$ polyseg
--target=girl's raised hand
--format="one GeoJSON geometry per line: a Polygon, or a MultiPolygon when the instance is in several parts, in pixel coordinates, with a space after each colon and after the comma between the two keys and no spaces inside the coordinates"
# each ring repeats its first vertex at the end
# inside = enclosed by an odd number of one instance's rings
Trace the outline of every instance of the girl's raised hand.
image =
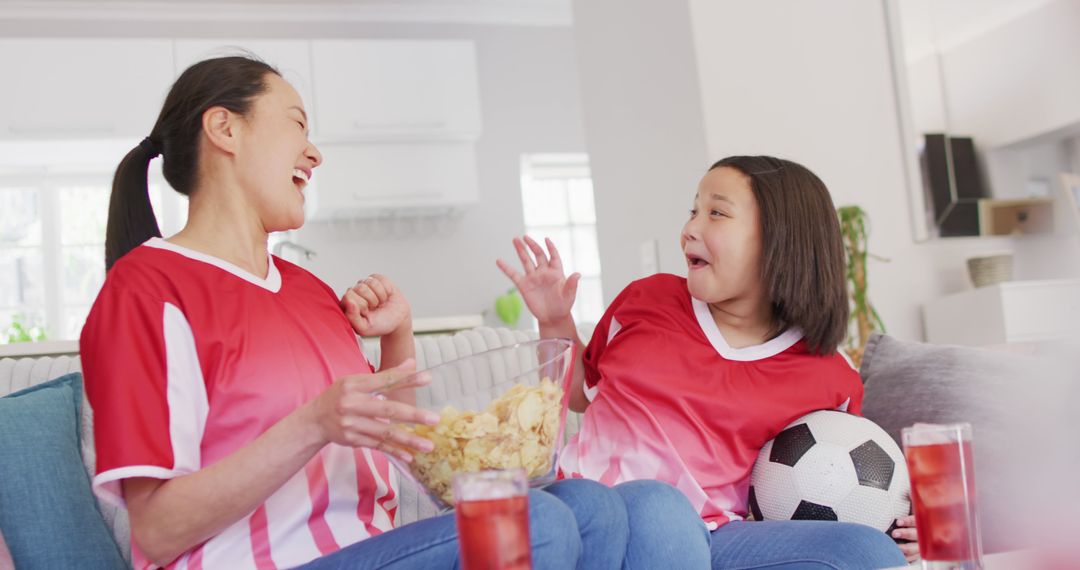
{"type": "Polygon", "coordinates": [[[546,238],[547,253],[533,238],[527,236],[523,238],[514,238],[513,244],[521,262],[524,274],[519,273],[508,263],[500,259],[496,262],[498,267],[516,286],[530,311],[537,319],[541,325],[555,323],[570,316],[581,274],[575,273],[567,278],[564,274],[561,259],[553,242],[546,238]]]}

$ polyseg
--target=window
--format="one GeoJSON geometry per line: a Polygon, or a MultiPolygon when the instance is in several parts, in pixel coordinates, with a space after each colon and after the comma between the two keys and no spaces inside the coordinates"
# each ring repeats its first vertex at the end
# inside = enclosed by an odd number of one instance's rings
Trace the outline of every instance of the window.
{"type": "MultiPolygon", "coordinates": [[[[0,173],[0,344],[28,340],[77,340],[90,308],[104,280],[104,240],[112,178],[111,173],[68,171],[64,169],[40,168],[18,173],[0,173]]],[[[171,190],[153,168],[150,177],[150,196],[162,231],[168,235],[178,230],[186,221],[186,200],[171,190]]]]}
{"type": "Polygon", "coordinates": [[[559,250],[566,274],[581,273],[573,315],[577,323],[595,323],[601,318],[604,309],[601,285],[601,270],[598,246],[594,197],[587,156],[583,155],[526,155],[522,161],[522,197],[526,234],[543,244],[543,238],[550,238],[559,250]]]}

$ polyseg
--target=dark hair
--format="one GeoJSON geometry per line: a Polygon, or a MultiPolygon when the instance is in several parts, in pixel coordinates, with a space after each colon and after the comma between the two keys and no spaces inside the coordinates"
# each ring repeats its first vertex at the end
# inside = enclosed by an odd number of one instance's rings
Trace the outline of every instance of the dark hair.
{"type": "Polygon", "coordinates": [[[148,194],[147,172],[150,161],[160,153],[163,157],[163,172],[168,183],[179,193],[189,196],[194,187],[198,170],[199,143],[202,130],[202,115],[208,109],[219,106],[241,115],[248,115],[256,97],[267,90],[266,76],[271,73],[281,75],[276,69],[251,55],[215,58],[196,63],[184,71],[170,89],[153,129],[147,138],[127,154],[120,163],[114,176],[106,230],[105,261],[107,271],[122,256],[151,237],[161,237],[148,194]]]}
{"type": "Polygon", "coordinates": [[[709,170],[724,167],[733,168],[747,177],[759,208],[762,233],[762,278],[772,305],[774,335],[794,326],[802,331],[809,350],[817,354],[832,354],[847,335],[849,311],[843,245],[837,214],[826,185],[810,170],[795,162],[768,156],[732,156],[716,162],[709,170]]]}

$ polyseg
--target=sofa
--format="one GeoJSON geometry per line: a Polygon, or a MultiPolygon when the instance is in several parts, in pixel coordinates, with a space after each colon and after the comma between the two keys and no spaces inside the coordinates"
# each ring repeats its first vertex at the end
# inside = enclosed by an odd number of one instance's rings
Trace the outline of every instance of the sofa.
{"type": "MultiPolygon", "coordinates": [[[[1017,386],[1031,369],[1034,357],[1014,353],[906,342],[876,334],[866,347],[860,371],[865,384],[864,415],[877,423],[898,441],[900,428],[918,422],[970,421],[974,426],[985,549],[990,552],[1012,548],[1010,528],[1000,523],[1015,506],[1015,498],[1006,473],[1010,457],[1002,448],[1015,415],[1017,386]]],[[[0,530],[20,568],[51,567],[37,563],[40,555],[55,555],[67,548],[67,535],[88,532],[89,527],[100,527],[97,534],[109,536],[123,560],[118,562],[110,553],[100,555],[111,560],[98,566],[87,561],[79,567],[123,567],[130,559],[129,527],[125,511],[86,496],[95,458],[92,436],[93,412],[78,389],[75,408],[81,398],[81,412],[69,415],[78,420],[76,439],[67,438],[72,459],[81,458],[81,481],[72,481],[95,520],[84,520],[77,528],[60,534],[45,526],[28,539],[24,531],[27,520],[5,516],[5,500],[14,509],[41,481],[22,481],[20,489],[10,490],[16,483],[2,479],[4,458],[0,458],[0,530]]],[[[422,369],[460,357],[534,338],[531,332],[481,327],[448,335],[416,337],[417,366],[422,369]]],[[[0,397],[33,387],[80,378],[69,375],[80,370],[77,354],[67,356],[0,360],[0,397]]],[[[435,508],[407,483],[402,482],[397,524],[403,524],[435,514],[435,508]]],[[[25,425],[39,421],[32,413],[22,424],[5,426],[0,417],[0,453],[21,445],[21,438],[50,431],[53,425],[25,425]]],[[[67,503],[75,498],[57,497],[38,508],[74,511],[67,503]]],[[[364,352],[376,367],[379,360],[378,343],[364,341],[364,352]]],[[[567,431],[576,431],[578,418],[571,414],[567,431]]]]}

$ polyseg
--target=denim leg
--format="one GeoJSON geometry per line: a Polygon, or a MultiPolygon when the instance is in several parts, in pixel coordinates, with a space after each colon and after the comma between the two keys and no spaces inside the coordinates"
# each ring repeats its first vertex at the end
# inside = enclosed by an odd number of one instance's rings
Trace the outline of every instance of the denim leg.
{"type": "Polygon", "coordinates": [[[618,570],[622,567],[629,537],[629,528],[625,505],[619,494],[612,489],[595,481],[584,479],[566,479],[547,486],[544,490],[556,497],[570,508],[577,522],[582,544],[582,554],[577,566],[578,570],[618,570]]]}
{"type": "Polygon", "coordinates": [[[690,570],[710,568],[709,556],[710,544],[709,534],[699,515],[682,493],[668,484],[651,480],[638,480],[617,485],[613,488],[622,498],[626,507],[630,532],[624,567],[629,570],[668,569],[690,570]]]}
{"type": "Polygon", "coordinates": [[[766,521],[756,522],[734,521],[712,532],[712,568],[749,570],[760,568],[794,570],[866,570],[907,566],[905,559],[894,541],[882,532],[866,525],[821,521],[766,521]]]}
{"type": "MultiPolygon", "coordinates": [[[[416,522],[359,542],[302,566],[302,570],[359,570],[370,569],[407,570],[453,570],[460,567],[455,515],[451,513],[416,522]]],[[[573,512],[555,496],[539,491],[529,491],[529,526],[534,570],[563,570],[576,567],[581,551],[581,542],[573,512]]]]}
{"type": "Polygon", "coordinates": [[[551,494],[541,491],[529,491],[530,533],[533,566],[534,570],[565,570],[577,567],[582,551],[582,540],[574,514],[570,507],[551,494]]]}

